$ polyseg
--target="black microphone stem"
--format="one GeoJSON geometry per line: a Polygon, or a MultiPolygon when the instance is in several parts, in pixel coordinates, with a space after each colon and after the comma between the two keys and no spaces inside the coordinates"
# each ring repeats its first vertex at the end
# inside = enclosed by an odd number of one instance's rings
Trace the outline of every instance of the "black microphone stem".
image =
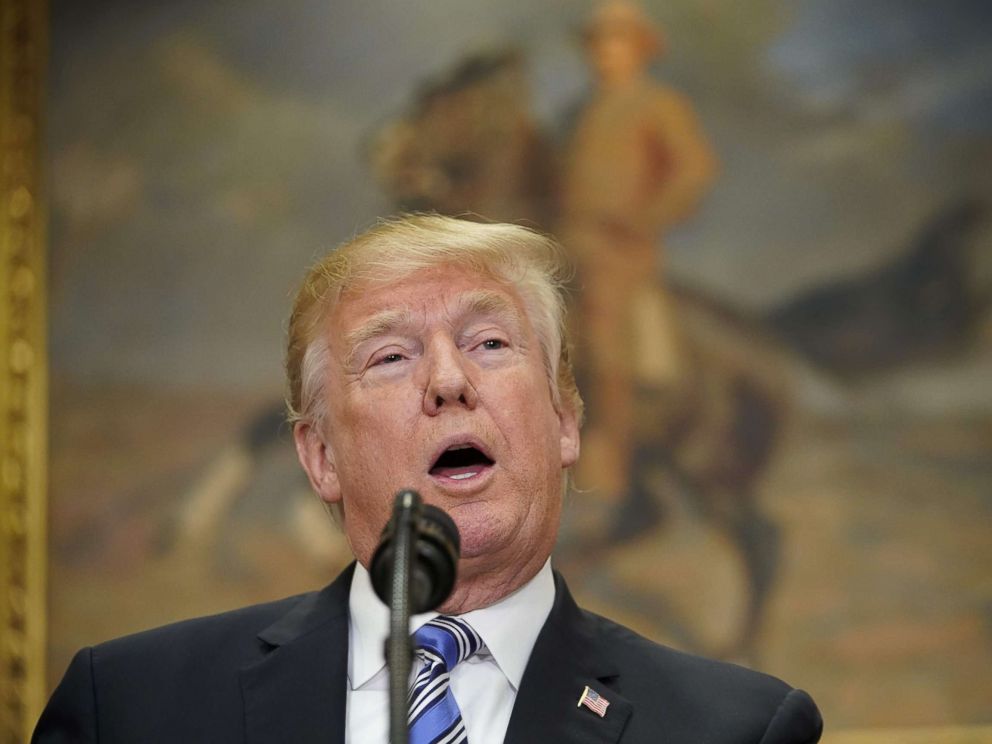
{"type": "Polygon", "coordinates": [[[413,538],[420,498],[414,491],[404,491],[397,500],[395,516],[394,553],[390,609],[390,634],[387,646],[387,658],[389,662],[390,694],[390,744],[408,744],[408,689],[412,658],[412,652],[409,630],[410,608],[410,592],[413,538]]]}
{"type": "Polygon", "coordinates": [[[389,694],[390,740],[392,744],[408,744],[408,689],[413,650],[409,630],[410,614],[430,611],[441,605],[450,594],[455,584],[460,550],[460,540],[457,528],[450,516],[437,507],[423,504],[421,497],[414,490],[406,489],[397,494],[391,519],[387,522],[369,567],[373,588],[381,600],[390,607],[390,631],[384,649],[389,669],[389,694]]]}

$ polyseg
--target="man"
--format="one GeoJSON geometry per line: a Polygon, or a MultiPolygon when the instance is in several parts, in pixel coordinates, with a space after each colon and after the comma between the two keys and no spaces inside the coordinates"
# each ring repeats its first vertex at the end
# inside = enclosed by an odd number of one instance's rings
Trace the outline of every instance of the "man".
{"type": "Polygon", "coordinates": [[[422,653],[412,702],[432,710],[420,684],[425,680],[452,715],[441,732],[419,732],[416,740],[490,742],[814,742],[819,738],[820,717],[810,697],[771,677],[664,649],[603,618],[579,610],[548,561],[556,537],[567,470],[578,460],[581,401],[572,379],[564,328],[561,255],[552,241],[518,226],[477,224],[438,216],[412,216],[382,223],[328,255],[310,270],[299,293],[290,322],[287,361],[289,404],[298,453],[315,491],[335,512],[358,561],[323,591],[162,628],[83,650],[76,656],[38,724],[36,742],[384,742],[387,729],[387,677],[382,652],[389,614],[372,594],[367,568],[396,491],[411,487],[452,515],[461,533],[462,553],[456,587],[440,610],[449,618],[428,623],[435,613],[413,618],[416,637],[444,625],[462,627],[466,660],[453,659],[435,676],[439,658],[422,653]]]}
{"type": "MultiPolygon", "coordinates": [[[[584,434],[587,456],[579,466],[577,484],[614,504],[631,495],[637,388],[649,389],[664,396],[666,419],[677,419],[687,395],[685,353],[672,302],[664,286],[658,244],[667,232],[690,216],[712,184],[717,165],[690,101],[672,88],[654,82],[648,74],[649,64],[664,51],[662,33],[632,0],[608,0],[597,7],[584,29],[583,44],[595,86],[591,98],[581,111],[568,147],[562,187],[562,232],[576,259],[582,293],[578,298],[579,360],[588,404],[588,425],[584,434]]],[[[622,523],[630,501],[618,513],[618,538],[636,530],[622,523]]]]}

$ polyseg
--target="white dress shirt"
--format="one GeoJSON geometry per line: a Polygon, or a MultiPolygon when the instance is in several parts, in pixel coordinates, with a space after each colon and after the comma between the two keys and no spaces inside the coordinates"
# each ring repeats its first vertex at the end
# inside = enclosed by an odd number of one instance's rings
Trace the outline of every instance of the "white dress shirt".
{"type": "MultiPolygon", "coordinates": [[[[555,592],[549,559],[535,577],[517,591],[488,607],[468,612],[460,616],[478,632],[485,645],[478,654],[456,666],[450,676],[451,688],[462,714],[470,744],[498,744],[503,742],[518,688],[536,639],[552,608],[555,592]]],[[[349,604],[349,645],[345,743],[350,744],[375,744],[388,742],[389,715],[388,702],[388,673],[383,655],[384,643],[389,631],[389,611],[374,593],[367,570],[358,563],[351,586],[349,604]]],[[[412,633],[439,613],[432,612],[413,616],[410,626],[412,633]]],[[[420,662],[415,658],[412,673],[417,674],[420,662]]]]}

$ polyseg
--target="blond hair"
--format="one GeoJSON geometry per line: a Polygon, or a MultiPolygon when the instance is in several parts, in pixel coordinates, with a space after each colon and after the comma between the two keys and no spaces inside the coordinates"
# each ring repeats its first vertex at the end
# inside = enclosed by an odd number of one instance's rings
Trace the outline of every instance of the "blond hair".
{"type": "Polygon", "coordinates": [[[583,405],[575,383],[571,362],[565,315],[564,285],[570,273],[561,248],[553,239],[522,226],[507,224],[488,224],[430,214],[409,214],[387,219],[333,250],[309,269],[296,296],[289,323],[286,361],[288,419],[293,423],[306,422],[322,430],[326,406],[323,393],[330,353],[326,337],[322,333],[325,321],[343,294],[357,288],[397,281],[423,269],[442,266],[460,266],[513,287],[520,296],[539,341],[554,406],[560,412],[565,405],[580,421],[583,405]]]}

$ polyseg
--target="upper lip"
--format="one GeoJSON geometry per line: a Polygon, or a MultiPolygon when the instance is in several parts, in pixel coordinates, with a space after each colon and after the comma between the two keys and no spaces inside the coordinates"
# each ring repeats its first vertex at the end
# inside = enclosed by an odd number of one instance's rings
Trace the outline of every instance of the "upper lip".
{"type": "Polygon", "coordinates": [[[428,472],[432,469],[444,452],[449,449],[456,446],[463,446],[472,447],[478,450],[491,461],[496,462],[489,447],[474,435],[461,433],[450,435],[439,442],[430,459],[427,468],[428,472]]]}

